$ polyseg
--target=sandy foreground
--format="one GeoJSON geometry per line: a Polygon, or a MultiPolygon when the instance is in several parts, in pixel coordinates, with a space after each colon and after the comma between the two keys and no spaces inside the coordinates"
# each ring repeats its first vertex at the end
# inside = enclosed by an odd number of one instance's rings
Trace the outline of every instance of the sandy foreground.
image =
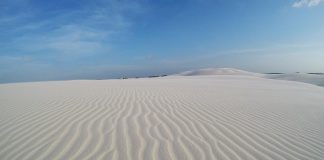
{"type": "Polygon", "coordinates": [[[139,159],[151,160],[155,159],[166,160],[172,159],[185,160],[243,159],[250,160],[273,159],[277,160],[286,159],[305,159],[324,160],[324,87],[298,82],[268,79],[255,76],[237,75],[218,75],[214,76],[174,76],[159,78],[149,78],[117,80],[62,81],[7,84],[0,85],[0,160],[42,159],[46,160],[53,159],[118,159],[122,160],[139,159]]]}

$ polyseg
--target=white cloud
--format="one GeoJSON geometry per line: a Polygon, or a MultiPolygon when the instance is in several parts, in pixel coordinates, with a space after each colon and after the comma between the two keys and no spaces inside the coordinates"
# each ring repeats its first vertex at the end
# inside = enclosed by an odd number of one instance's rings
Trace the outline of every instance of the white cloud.
{"type": "Polygon", "coordinates": [[[8,0],[9,6],[5,8],[0,4],[0,10],[6,9],[3,15],[0,14],[0,29],[4,28],[7,33],[0,33],[0,36],[5,37],[12,37],[11,41],[6,42],[5,41],[7,48],[14,48],[17,52],[29,54],[30,53],[63,54],[79,54],[84,55],[109,52],[112,47],[112,41],[124,33],[130,32],[135,18],[134,17],[141,14],[145,11],[144,4],[139,1],[127,0],[120,1],[118,0],[99,0],[95,2],[87,2],[81,3],[82,7],[77,7],[64,11],[60,11],[59,15],[55,9],[47,11],[48,17],[45,19],[37,14],[39,12],[44,12],[42,7],[35,11],[30,11],[24,8],[33,8],[33,3],[28,0],[14,0],[9,4],[10,0],[8,0]],[[24,9],[23,11],[19,10],[12,15],[13,10],[18,7],[24,9]],[[24,1],[27,3],[19,4],[17,1],[24,1]],[[29,14],[22,14],[25,12],[29,14]]]}
{"type": "Polygon", "coordinates": [[[296,8],[307,7],[313,7],[318,5],[322,2],[324,1],[322,0],[299,0],[295,2],[294,2],[292,6],[292,7],[296,8]]]}
{"type": "Polygon", "coordinates": [[[30,36],[30,34],[16,38],[12,45],[15,45],[17,49],[21,52],[32,53],[39,53],[67,55],[86,55],[107,52],[109,52],[111,47],[110,43],[105,42],[110,36],[114,32],[112,31],[97,30],[91,28],[83,27],[76,25],[66,25],[51,31],[47,33],[43,33],[42,35],[38,34],[30,36]]]}

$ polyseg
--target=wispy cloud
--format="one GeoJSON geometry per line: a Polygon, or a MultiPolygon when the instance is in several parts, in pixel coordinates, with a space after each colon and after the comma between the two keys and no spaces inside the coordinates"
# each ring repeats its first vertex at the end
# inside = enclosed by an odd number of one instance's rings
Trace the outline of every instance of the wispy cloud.
{"type": "Polygon", "coordinates": [[[137,1],[133,1],[101,0],[94,3],[84,1],[82,4],[68,4],[68,2],[58,9],[50,9],[56,7],[51,7],[45,12],[41,10],[47,9],[46,4],[41,8],[34,6],[39,4],[35,4],[30,1],[24,0],[23,4],[17,2],[22,0],[20,0],[16,0],[17,3],[10,2],[6,2],[6,7],[0,7],[3,11],[0,17],[0,29],[6,31],[6,33],[0,33],[0,41],[10,49],[11,45],[13,50],[27,52],[45,52],[48,54],[54,53],[65,54],[92,54],[100,52],[108,52],[111,47],[110,43],[114,36],[118,37],[118,33],[127,32],[131,26],[133,22],[130,15],[137,15],[143,11],[143,7],[141,3],[137,1]],[[45,13],[45,15],[41,15],[38,13],[45,13]],[[17,7],[21,9],[17,11],[17,7]],[[16,9],[16,13],[12,11],[16,9]],[[24,12],[29,14],[23,14],[24,12]],[[38,8],[34,10],[33,8],[38,8]]]}
{"type": "Polygon", "coordinates": [[[299,0],[295,2],[294,2],[292,6],[292,7],[296,8],[307,7],[312,7],[317,6],[322,2],[324,1],[322,0],[299,0]]]}
{"type": "MultiPolygon", "coordinates": [[[[0,41],[0,82],[42,80],[59,78],[64,79],[64,75],[69,78],[75,78],[72,73],[77,72],[92,72],[92,70],[84,70],[80,69],[84,64],[96,66],[109,60],[110,54],[113,58],[112,50],[116,41],[118,41],[125,35],[131,32],[133,26],[136,21],[136,17],[145,12],[145,4],[140,0],[120,0],[72,1],[43,1],[21,0],[0,0],[0,41]]],[[[113,64],[104,63],[108,66],[113,64]]]]}
{"type": "Polygon", "coordinates": [[[94,54],[105,51],[108,52],[111,46],[107,43],[105,41],[113,31],[95,30],[88,28],[84,28],[74,24],[69,25],[65,25],[46,33],[33,35],[33,36],[28,35],[22,36],[14,40],[14,45],[24,52],[37,53],[41,52],[49,54],[65,54],[63,55],[72,54],[82,55],[87,54],[94,54]]]}

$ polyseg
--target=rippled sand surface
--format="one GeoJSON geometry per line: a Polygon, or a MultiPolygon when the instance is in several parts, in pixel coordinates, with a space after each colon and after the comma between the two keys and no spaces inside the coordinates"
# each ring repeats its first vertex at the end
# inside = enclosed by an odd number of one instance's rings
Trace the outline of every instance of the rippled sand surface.
{"type": "Polygon", "coordinates": [[[203,160],[223,159],[236,160],[243,159],[250,160],[273,159],[277,160],[286,159],[308,159],[321,160],[324,156],[324,88],[308,84],[289,81],[273,80],[250,76],[232,75],[221,76],[173,76],[161,78],[150,78],[119,80],[67,81],[6,84],[0,85],[0,160],[47,159],[84,159],[155,160],[184,159],[203,160]]]}

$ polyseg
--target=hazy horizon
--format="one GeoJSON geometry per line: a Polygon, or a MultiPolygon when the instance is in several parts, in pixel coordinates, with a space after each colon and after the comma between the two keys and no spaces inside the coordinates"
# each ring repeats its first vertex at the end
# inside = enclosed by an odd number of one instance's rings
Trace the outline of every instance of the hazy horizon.
{"type": "Polygon", "coordinates": [[[25,0],[5,0],[0,2],[0,67],[0,83],[36,81],[82,79],[98,79],[117,78],[123,76],[131,77],[177,73],[182,71],[213,67],[220,67],[235,68],[259,73],[276,72],[292,73],[297,72],[324,72],[324,23],[323,19],[324,11],[324,4],[322,0],[248,1],[231,0],[227,1],[195,0],[179,1],[121,0],[101,0],[89,1],[61,0],[57,1],[25,0]]]}

